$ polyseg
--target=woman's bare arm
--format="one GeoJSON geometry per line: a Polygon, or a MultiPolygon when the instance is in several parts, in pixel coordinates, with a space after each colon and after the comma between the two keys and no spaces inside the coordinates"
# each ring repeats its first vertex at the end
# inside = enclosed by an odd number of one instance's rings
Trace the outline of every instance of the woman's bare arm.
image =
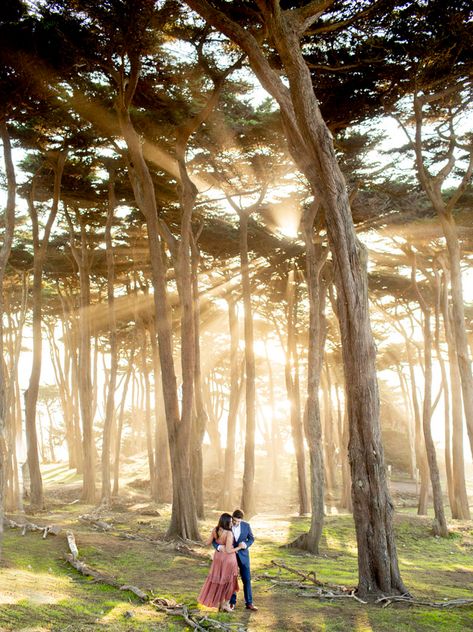
{"type": "Polygon", "coordinates": [[[212,544],[213,540],[216,539],[216,532],[215,528],[214,528],[211,533],[210,537],[207,539],[206,544],[207,546],[212,544]]]}

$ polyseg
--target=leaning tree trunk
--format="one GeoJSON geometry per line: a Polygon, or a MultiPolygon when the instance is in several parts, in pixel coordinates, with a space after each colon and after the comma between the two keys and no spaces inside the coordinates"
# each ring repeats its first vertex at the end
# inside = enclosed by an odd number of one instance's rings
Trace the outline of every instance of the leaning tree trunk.
{"type": "Polygon", "coordinates": [[[363,596],[407,592],[399,573],[393,526],[393,508],[387,485],[379,420],[379,400],[375,362],[376,353],[370,325],[367,281],[366,252],[355,236],[346,184],[338,164],[331,135],[323,119],[313,87],[311,73],[303,58],[300,41],[304,33],[320,16],[325,5],[317,3],[304,4],[300,7],[283,10],[278,2],[257,4],[265,28],[260,33],[267,33],[277,50],[281,64],[276,73],[267,58],[264,38],[260,43],[247,29],[205,0],[186,0],[187,4],[234,41],[247,53],[250,65],[265,89],[276,99],[279,105],[292,156],[307,178],[315,196],[324,206],[328,238],[333,260],[343,351],[343,359],[346,382],[348,415],[350,427],[350,460],[352,471],[354,514],[358,544],[359,594],[363,596]],[[280,73],[284,73],[289,87],[282,80],[280,73]]]}
{"type": "Polygon", "coordinates": [[[299,372],[297,346],[297,280],[294,262],[288,272],[286,298],[287,306],[287,344],[285,368],[285,374],[286,388],[290,405],[290,415],[292,435],[296,459],[298,488],[299,514],[303,515],[309,513],[310,507],[307,489],[305,459],[305,453],[300,400],[298,372],[299,372]]]}
{"type": "MultiPolygon", "coordinates": [[[[118,86],[117,112],[121,130],[128,148],[128,172],[138,206],[146,218],[154,293],[155,317],[162,378],[164,405],[168,429],[173,485],[173,498],[171,519],[167,537],[180,537],[196,540],[200,539],[189,471],[190,411],[187,417],[181,418],[177,392],[177,383],[173,355],[171,315],[167,292],[166,279],[160,235],[161,228],[158,218],[154,186],[149,170],[144,158],[141,140],[133,126],[130,116],[129,110],[138,78],[138,68],[133,67],[131,79],[118,86]]],[[[189,391],[187,387],[185,406],[189,407],[189,391]]]]}
{"type": "Polygon", "coordinates": [[[4,227],[3,243],[0,249],[0,560],[2,552],[3,528],[4,502],[5,478],[5,461],[7,456],[5,439],[6,417],[6,395],[4,365],[3,334],[4,297],[3,288],[4,279],[7,263],[10,255],[14,231],[16,195],[16,181],[11,149],[10,138],[5,120],[2,116],[0,120],[0,134],[2,139],[6,178],[7,178],[7,200],[3,219],[4,227]]]}
{"type": "Polygon", "coordinates": [[[41,329],[42,309],[42,275],[51,229],[56,217],[59,205],[61,183],[67,151],[58,152],[56,163],[54,165],[54,187],[52,205],[44,230],[42,239],[40,241],[38,217],[34,202],[34,182],[28,204],[32,221],[34,250],[33,271],[32,301],[33,305],[33,354],[30,378],[28,388],[25,394],[25,426],[27,445],[27,461],[29,472],[31,488],[31,508],[41,509],[43,505],[43,488],[39,462],[36,422],[37,403],[42,360],[42,333],[41,329]]]}
{"type": "Polygon", "coordinates": [[[114,479],[112,495],[117,497],[119,490],[120,461],[121,447],[121,442],[125,410],[126,399],[128,392],[129,385],[134,369],[135,341],[135,336],[133,333],[133,340],[127,365],[127,370],[122,393],[118,416],[117,429],[115,437],[114,460],[113,471],[114,479]]]}

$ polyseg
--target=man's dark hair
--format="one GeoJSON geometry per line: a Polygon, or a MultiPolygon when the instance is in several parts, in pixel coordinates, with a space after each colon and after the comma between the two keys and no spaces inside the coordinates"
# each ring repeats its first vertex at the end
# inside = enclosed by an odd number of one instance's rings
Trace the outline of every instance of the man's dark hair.
{"type": "Polygon", "coordinates": [[[243,519],[244,517],[244,512],[239,509],[235,509],[232,515],[233,518],[239,519],[243,519]]]}

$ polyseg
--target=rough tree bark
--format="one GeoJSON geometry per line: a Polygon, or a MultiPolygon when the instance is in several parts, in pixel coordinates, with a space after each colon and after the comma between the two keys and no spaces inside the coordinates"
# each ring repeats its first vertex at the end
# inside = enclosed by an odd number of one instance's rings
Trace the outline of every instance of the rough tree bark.
{"type": "Polygon", "coordinates": [[[399,573],[393,526],[393,508],[387,485],[379,421],[379,400],[375,363],[375,348],[370,325],[367,286],[366,252],[357,239],[352,220],[346,183],[338,164],[331,135],[322,117],[311,79],[311,75],[302,55],[300,41],[304,33],[323,13],[330,1],[311,2],[298,8],[283,10],[278,2],[258,2],[259,16],[264,28],[257,33],[266,33],[279,54],[281,66],[276,73],[264,53],[271,54],[265,40],[257,40],[250,29],[246,29],[225,14],[226,3],[219,3],[220,11],[206,0],[187,0],[187,4],[242,48],[247,55],[251,66],[262,85],[278,101],[292,157],[307,178],[314,194],[324,207],[329,244],[333,256],[346,382],[348,415],[350,427],[350,461],[352,470],[354,513],[357,534],[359,578],[358,591],[364,596],[407,592],[399,573]],[[285,74],[289,87],[281,80],[280,72],[285,74]]]}

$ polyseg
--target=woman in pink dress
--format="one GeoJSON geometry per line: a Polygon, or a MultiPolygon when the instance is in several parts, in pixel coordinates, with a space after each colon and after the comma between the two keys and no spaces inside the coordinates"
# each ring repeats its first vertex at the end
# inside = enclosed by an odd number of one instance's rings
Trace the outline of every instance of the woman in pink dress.
{"type": "Polygon", "coordinates": [[[198,602],[203,605],[210,607],[218,607],[219,610],[227,612],[233,612],[229,604],[229,600],[233,593],[239,590],[238,581],[238,575],[239,571],[236,556],[236,552],[242,548],[241,545],[233,548],[232,518],[230,514],[224,513],[220,518],[217,527],[213,529],[211,535],[206,544],[210,545],[215,538],[217,543],[223,547],[220,551],[215,551],[209,574],[202,588],[198,597],[198,602]]]}

